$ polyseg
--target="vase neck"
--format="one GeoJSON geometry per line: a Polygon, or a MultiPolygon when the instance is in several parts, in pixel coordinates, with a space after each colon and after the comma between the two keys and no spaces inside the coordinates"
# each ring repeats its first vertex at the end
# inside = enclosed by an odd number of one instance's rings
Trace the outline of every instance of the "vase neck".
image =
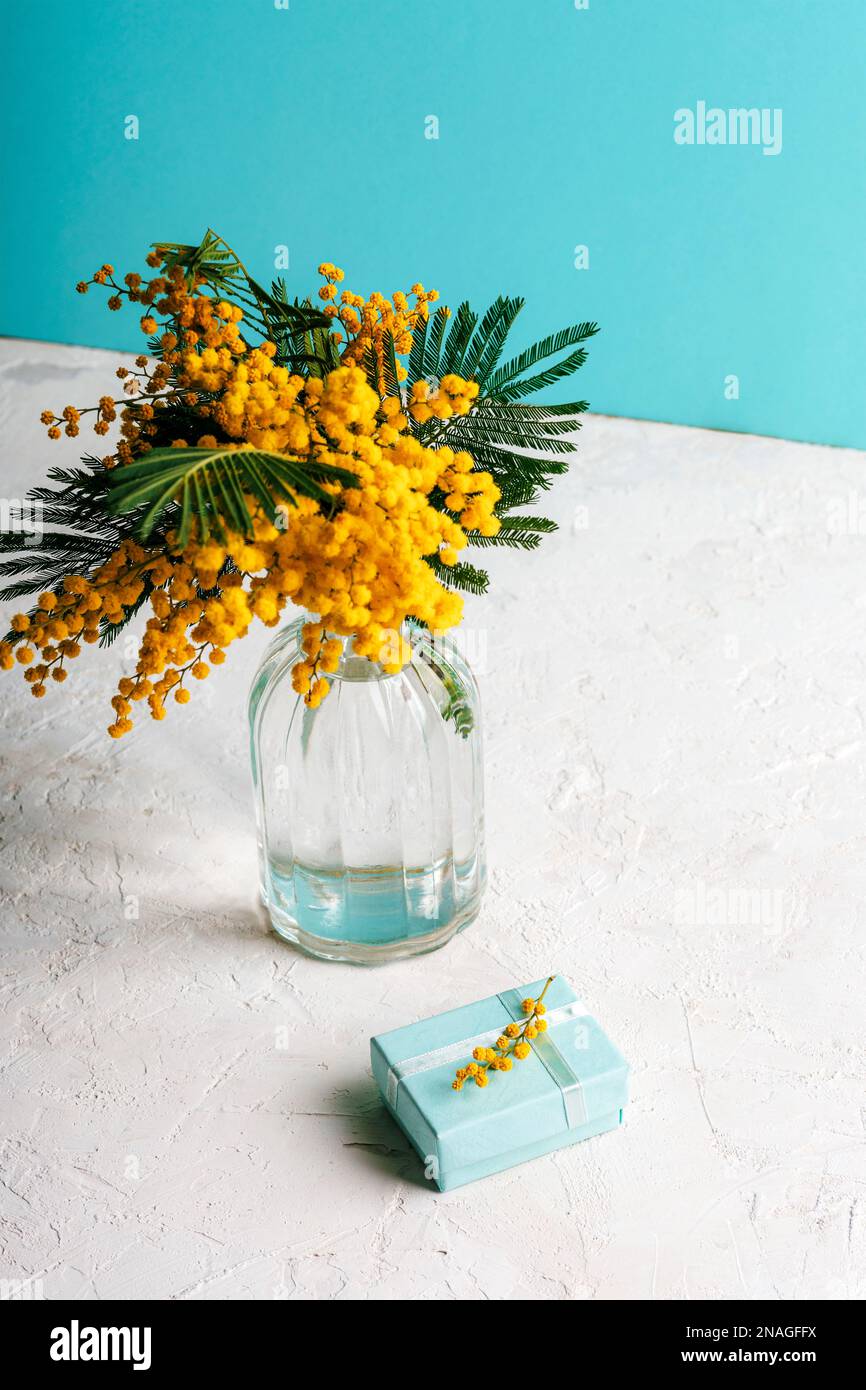
{"type": "MultiPolygon", "coordinates": [[[[338,669],[328,678],[356,682],[373,683],[393,678],[394,673],[385,671],[381,661],[375,661],[354,652],[355,637],[344,637],[328,629],[327,621],[310,612],[305,612],[300,620],[301,624],[312,623],[321,624],[327,637],[338,637],[345,645],[338,669]]],[[[410,641],[417,643],[423,629],[410,622],[404,622],[399,629],[392,630],[385,638],[385,642],[410,641]]]]}

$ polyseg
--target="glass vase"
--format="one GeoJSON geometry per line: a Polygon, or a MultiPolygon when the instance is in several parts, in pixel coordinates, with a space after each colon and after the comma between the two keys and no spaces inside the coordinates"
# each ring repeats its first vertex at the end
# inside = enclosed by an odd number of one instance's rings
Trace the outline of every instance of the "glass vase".
{"type": "Polygon", "coordinates": [[[292,690],[291,671],[300,653],[301,618],[279,633],[267,650],[252,686],[249,709],[262,897],[276,933],[307,952],[325,959],[373,964],[425,952],[442,945],[477,916],[485,882],[481,732],[478,690],[470,669],[458,650],[414,626],[405,631],[414,648],[410,663],[398,674],[386,674],[380,665],[354,653],[348,640],[328,696],[313,710],[292,690]]]}

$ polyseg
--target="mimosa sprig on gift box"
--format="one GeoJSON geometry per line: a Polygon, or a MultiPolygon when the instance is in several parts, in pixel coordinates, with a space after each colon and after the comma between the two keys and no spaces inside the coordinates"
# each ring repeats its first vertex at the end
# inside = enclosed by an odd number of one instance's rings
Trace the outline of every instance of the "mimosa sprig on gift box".
{"type": "Polygon", "coordinates": [[[310,613],[292,683],[311,708],[321,704],[348,638],[356,655],[398,672],[412,655],[405,621],[443,632],[462,619],[462,592],[483,593],[489,580],[466,553],[497,544],[532,549],[554,523],[526,509],[565,467],[584,401],[528,405],[524,399],[572,374],[585,361],[585,341],[597,331],[591,322],[567,327],[503,362],[505,343],[524,301],[502,295],[480,316],[463,302],[453,314],[419,283],[405,293],[360,295],[342,289],[343,271],[322,263],[318,301],[292,299],[282,279],[264,289],[221,238],[209,231],[198,246],[158,243],[147,257],[150,278],[103,266],[77,289],[105,288],[110,311],[133,305],[149,344],[134,366],[118,366],[115,386],[92,407],[47,408],[41,417],[52,440],[90,430],[100,442],[119,429],[108,453],[49,471],[50,484],[32,490],[47,529],[30,543],[14,528],[0,535],[7,599],[38,594],[32,607],[15,615],[0,649],[2,667],[20,665],[35,697],[44,697],[50,680],[61,684],[84,643],[109,644],[146,604],[150,609],[133,670],[119,682],[108,732],[116,738],[131,729],[134,702],[145,702],[155,720],[165,717],[168,697],[182,705],[190,699],[190,682],[206,678],[255,618],[274,627],[288,602],[310,613]]]}
{"type": "Polygon", "coordinates": [[[522,1009],[525,1019],[523,1023],[512,1022],[507,1025],[492,1047],[478,1045],[473,1052],[473,1060],[457,1069],[451,1088],[459,1092],[468,1080],[481,1088],[486,1087],[492,1074],[512,1071],[513,1061],[524,1061],[531,1053],[530,1044],[541,1034],[547,1031],[545,995],[556,976],[549,976],[538,998],[525,998],[522,1002],[522,1009]]]}

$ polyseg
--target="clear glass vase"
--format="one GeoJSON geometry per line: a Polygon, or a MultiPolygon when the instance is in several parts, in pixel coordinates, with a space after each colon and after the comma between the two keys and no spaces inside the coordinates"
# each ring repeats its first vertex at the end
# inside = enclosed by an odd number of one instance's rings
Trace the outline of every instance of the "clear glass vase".
{"type": "Polygon", "coordinates": [[[485,882],[482,755],[478,690],[470,669],[451,642],[444,646],[421,628],[406,631],[414,649],[410,663],[396,676],[353,652],[349,641],[326,698],[317,709],[310,709],[291,687],[291,669],[300,656],[302,617],[281,632],[270,645],[253,682],[249,707],[262,897],[276,933],[310,953],[327,959],[372,964],[433,950],[469,924],[478,913],[485,882]]]}

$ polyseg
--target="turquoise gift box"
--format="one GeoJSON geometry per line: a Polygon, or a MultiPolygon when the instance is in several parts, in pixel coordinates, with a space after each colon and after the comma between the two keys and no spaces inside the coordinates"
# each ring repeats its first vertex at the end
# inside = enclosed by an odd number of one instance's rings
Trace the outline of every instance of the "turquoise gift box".
{"type": "Polygon", "coordinates": [[[451,1087],[456,1069],[471,1061],[474,1047],[492,1046],[509,1023],[526,1021],[521,1004],[525,997],[538,998],[547,982],[537,981],[371,1038],[372,1071],[386,1106],[411,1141],[440,1190],[446,1191],[619,1126],[627,1099],[628,1065],[563,977],[556,976],[544,996],[548,1029],[532,1041],[530,1056],[514,1062],[511,1072],[489,1072],[489,1084],[482,1089],[468,1081],[459,1093],[451,1087]]]}

